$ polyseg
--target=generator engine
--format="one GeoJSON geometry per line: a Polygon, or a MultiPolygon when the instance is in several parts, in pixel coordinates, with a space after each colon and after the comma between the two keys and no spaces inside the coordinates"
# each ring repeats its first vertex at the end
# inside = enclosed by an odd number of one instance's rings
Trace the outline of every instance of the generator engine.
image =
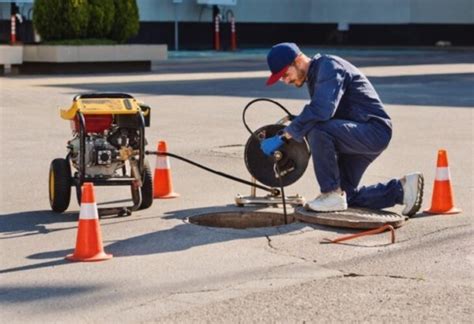
{"type": "MultiPolygon", "coordinates": [[[[102,177],[104,178],[117,176],[116,171],[122,168],[127,159],[137,154],[139,146],[139,135],[136,129],[117,127],[112,126],[111,129],[104,130],[102,133],[94,133],[86,136],[85,143],[85,150],[86,176],[102,177]]],[[[77,133],[74,138],[67,143],[70,150],[73,166],[77,169],[79,168],[80,150],[80,139],[77,133]]]]}

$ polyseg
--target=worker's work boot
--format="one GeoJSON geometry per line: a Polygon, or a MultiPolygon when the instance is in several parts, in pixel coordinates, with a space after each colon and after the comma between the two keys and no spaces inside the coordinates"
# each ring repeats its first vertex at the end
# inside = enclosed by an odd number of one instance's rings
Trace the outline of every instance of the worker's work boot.
{"type": "Polygon", "coordinates": [[[313,200],[306,203],[305,208],[312,211],[321,212],[342,211],[348,208],[346,196],[344,191],[341,192],[333,191],[328,193],[323,193],[313,200]]]}
{"type": "Polygon", "coordinates": [[[423,193],[424,179],[422,173],[418,172],[406,175],[402,180],[403,194],[403,203],[405,206],[402,212],[403,215],[410,217],[416,214],[416,213],[421,207],[422,203],[423,193]]]}

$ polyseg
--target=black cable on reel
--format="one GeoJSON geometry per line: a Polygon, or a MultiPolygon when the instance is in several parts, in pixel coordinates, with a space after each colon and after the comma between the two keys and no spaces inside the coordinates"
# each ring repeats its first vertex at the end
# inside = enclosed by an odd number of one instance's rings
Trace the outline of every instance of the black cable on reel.
{"type": "Polygon", "coordinates": [[[295,117],[295,116],[290,113],[283,105],[278,102],[271,99],[265,98],[258,98],[249,102],[245,107],[242,114],[242,120],[245,127],[251,135],[256,136],[256,135],[249,127],[246,121],[245,115],[248,108],[252,105],[257,102],[264,101],[272,103],[276,105],[280,108],[288,115],[290,121],[291,120],[295,117]]]}

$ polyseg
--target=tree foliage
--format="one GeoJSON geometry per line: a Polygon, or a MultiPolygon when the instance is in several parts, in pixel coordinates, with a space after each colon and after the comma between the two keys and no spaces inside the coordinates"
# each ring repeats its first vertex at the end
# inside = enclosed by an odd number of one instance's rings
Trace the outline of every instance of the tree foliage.
{"type": "Polygon", "coordinates": [[[114,0],[89,0],[89,16],[88,37],[93,38],[107,38],[110,34],[114,23],[115,11],[115,7],[114,0]]]}
{"type": "Polygon", "coordinates": [[[126,41],[137,34],[139,29],[139,19],[138,8],[136,0],[36,0],[34,4],[33,13],[33,23],[35,28],[42,38],[47,41],[56,40],[92,38],[96,39],[109,38],[122,43],[126,41]]]}
{"type": "Polygon", "coordinates": [[[63,1],[61,0],[36,0],[34,4],[33,17],[33,23],[36,30],[43,38],[48,40],[53,39],[60,39],[64,38],[64,30],[63,1]]]}
{"type": "Polygon", "coordinates": [[[135,0],[114,0],[116,13],[113,26],[111,35],[112,39],[122,43],[134,36],[138,33],[139,27],[139,14],[137,5],[135,0]]]}
{"type": "Polygon", "coordinates": [[[87,36],[87,29],[89,21],[89,13],[88,0],[63,0],[62,3],[64,7],[63,12],[63,17],[64,21],[63,28],[64,38],[83,38],[87,36]]]}

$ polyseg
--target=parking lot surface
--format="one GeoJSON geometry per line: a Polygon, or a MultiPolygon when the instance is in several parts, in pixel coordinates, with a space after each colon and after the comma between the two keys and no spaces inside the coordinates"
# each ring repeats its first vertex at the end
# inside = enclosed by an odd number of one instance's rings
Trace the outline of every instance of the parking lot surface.
{"type": "MultiPolygon", "coordinates": [[[[420,213],[396,231],[396,244],[389,244],[389,233],[360,238],[343,244],[323,244],[322,240],[358,231],[297,222],[283,226],[242,229],[216,228],[189,224],[188,217],[208,213],[235,210],[234,198],[238,193],[248,195],[250,187],[209,173],[177,160],[170,160],[174,190],[180,194],[178,199],[155,200],[152,207],[125,217],[106,217],[100,221],[105,252],[115,255],[112,260],[94,263],[72,263],[63,258],[74,250],[79,207],[73,194],[68,210],[60,215],[51,211],[48,200],[48,175],[50,161],[66,155],[66,143],[71,137],[70,122],[60,119],[58,107],[69,107],[74,95],[86,92],[126,92],[152,106],[151,127],[146,129],[147,149],[154,150],[159,139],[167,142],[169,151],[229,174],[251,180],[243,159],[244,147],[249,135],[242,123],[242,109],[252,99],[263,97],[275,99],[296,115],[308,99],[307,91],[279,84],[269,88],[264,85],[267,75],[264,51],[244,52],[217,58],[174,55],[167,62],[155,62],[152,72],[136,74],[9,76],[0,78],[1,103],[0,298],[0,316],[5,323],[45,322],[72,323],[125,322],[433,322],[473,323],[473,181],[474,59],[470,50],[308,49],[304,50],[309,56],[317,51],[339,55],[359,66],[374,84],[393,120],[394,134],[390,146],[368,169],[362,180],[363,185],[387,181],[413,171],[422,171],[425,176],[424,210],[430,207],[438,149],[447,149],[455,204],[463,212],[455,215],[431,215],[420,213]]],[[[283,112],[262,102],[249,112],[249,126],[253,129],[276,122],[283,112]]],[[[300,194],[311,200],[320,192],[310,166],[301,179],[286,189],[287,194],[300,194]]],[[[98,204],[126,201],[130,194],[126,188],[96,188],[98,204]]],[[[401,205],[389,210],[400,213],[401,205]]]]}

